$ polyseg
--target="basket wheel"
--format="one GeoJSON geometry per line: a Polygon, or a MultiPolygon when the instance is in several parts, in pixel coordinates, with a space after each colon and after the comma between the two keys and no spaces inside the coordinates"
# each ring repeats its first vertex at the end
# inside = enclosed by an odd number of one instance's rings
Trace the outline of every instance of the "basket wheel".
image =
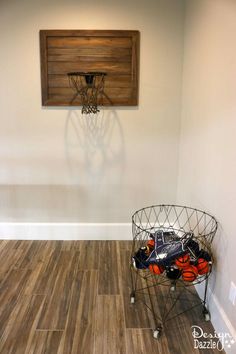
{"type": "Polygon", "coordinates": [[[161,327],[159,327],[154,330],[153,331],[153,338],[155,339],[159,339],[161,334],[161,327]]]}
{"type": "Polygon", "coordinates": [[[203,309],[203,314],[205,321],[210,321],[210,313],[206,308],[205,306],[203,309]]]}
{"type": "Polygon", "coordinates": [[[130,295],[130,303],[133,304],[135,303],[135,295],[136,294],[132,293],[130,295]]]}

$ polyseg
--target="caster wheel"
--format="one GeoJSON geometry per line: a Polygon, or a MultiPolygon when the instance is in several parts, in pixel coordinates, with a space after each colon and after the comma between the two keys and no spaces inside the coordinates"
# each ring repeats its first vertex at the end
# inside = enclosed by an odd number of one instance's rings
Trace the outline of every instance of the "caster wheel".
{"type": "Polygon", "coordinates": [[[204,307],[203,310],[203,314],[205,321],[210,321],[210,314],[208,310],[204,307]]]}
{"type": "Polygon", "coordinates": [[[210,313],[208,312],[206,313],[204,313],[204,317],[205,321],[210,321],[210,313]]]}
{"type": "Polygon", "coordinates": [[[130,303],[133,304],[135,303],[135,296],[131,295],[130,298],[130,303]]]}
{"type": "Polygon", "coordinates": [[[134,267],[132,268],[136,270],[137,269],[136,262],[134,258],[132,258],[131,267],[134,267]]]}
{"type": "Polygon", "coordinates": [[[133,304],[135,303],[135,291],[132,291],[130,294],[130,303],[133,304]]]}
{"type": "Polygon", "coordinates": [[[161,329],[159,328],[155,330],[153,330],[153,336],[155,339],[159,339],[159,338],[161,334],[161,329]]]}

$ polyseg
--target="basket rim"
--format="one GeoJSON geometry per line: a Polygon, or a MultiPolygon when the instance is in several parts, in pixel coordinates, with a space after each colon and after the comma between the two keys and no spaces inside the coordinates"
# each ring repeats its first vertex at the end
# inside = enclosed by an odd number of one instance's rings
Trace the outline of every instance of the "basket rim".
{"type": "Polygon", "coordinates": [[[134,212],[134,213],[132,216],[132,225],[134,225],[142,231],[149,233],[148,229],[144,228],[139,225],[136,224],[134,220],[134,217],[139,213],[145,210],[145,209],[149,209],[159,207],[174,207],[192,210],[193,211],[199,212],[210,217],[215,224],[213,229],[210,233],[202,235],[208,237],[206,236],[212,235],[214,236],[218,228],[218,223],[215,217],[207,212],[204,211],[200,209],[191,207],[185,205],[171,204],[158,204],[154,205],[146,206],[134,212]]]}

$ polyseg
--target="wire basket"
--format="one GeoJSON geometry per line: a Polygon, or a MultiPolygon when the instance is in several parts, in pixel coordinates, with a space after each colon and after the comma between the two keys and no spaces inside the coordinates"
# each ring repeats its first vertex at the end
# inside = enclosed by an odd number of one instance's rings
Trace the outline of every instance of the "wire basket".
{"type": "Polygon", "coordinates": [[[209,214],[203,211],[189,207],[176,205],[166,205],[162,204],[143,208],[135,212],[132,217],[132,223],[133,241],[131,259],[131,276],[132,282],[131,303],[135,303],[136,295],[139,294],[141,299],[153,313],[156,325],[160,329],[165,322],[173,317],[173,309],[177,303],[183,298],[183,295],[187,295],[187,302],[192,295],[195,299],[197,304],[194,304],[191,297],[191,307],[185,307],[183,311],[174,315],[174,317],[200,304],[203,306],[203,313],[207,321],[210,314],[206,307],[206,300],[208,281],[213,265],[213,257],[211,249],[211,245],[217,230],[217,222],[215,218],[209,214]],[[159,309],[159,313],[157,313],[157,305],[153,304],[152,299],[157,297],[158,286],[160,288],[165,302],[164,309],[159,309]],[[200,299],[193,286],[205,282],[204,300],[200,299]],[[149,306],[147,303],[147,296],[149,299],[149,306]]]}

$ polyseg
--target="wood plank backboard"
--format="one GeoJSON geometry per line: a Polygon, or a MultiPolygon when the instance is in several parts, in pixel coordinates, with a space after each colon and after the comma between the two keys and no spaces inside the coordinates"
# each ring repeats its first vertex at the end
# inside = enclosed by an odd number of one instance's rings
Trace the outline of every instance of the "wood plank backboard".
{"type": "Polygon", "coordinates": [[[42,106],[81,106],[81,101],[78,95],[74,100],[75,92],[70,86],[67,74],[74,71],[92,72],[101,71],[106,73],[104,93],[107,95],[102,97],[102,104],[106,106],[138,106],[139,61],[139,49],[140,35],[139,31],[113,30],[40,30],[41,71],[42,106]],[[109,100],[105,97],[108,96],[109,100]]]}

